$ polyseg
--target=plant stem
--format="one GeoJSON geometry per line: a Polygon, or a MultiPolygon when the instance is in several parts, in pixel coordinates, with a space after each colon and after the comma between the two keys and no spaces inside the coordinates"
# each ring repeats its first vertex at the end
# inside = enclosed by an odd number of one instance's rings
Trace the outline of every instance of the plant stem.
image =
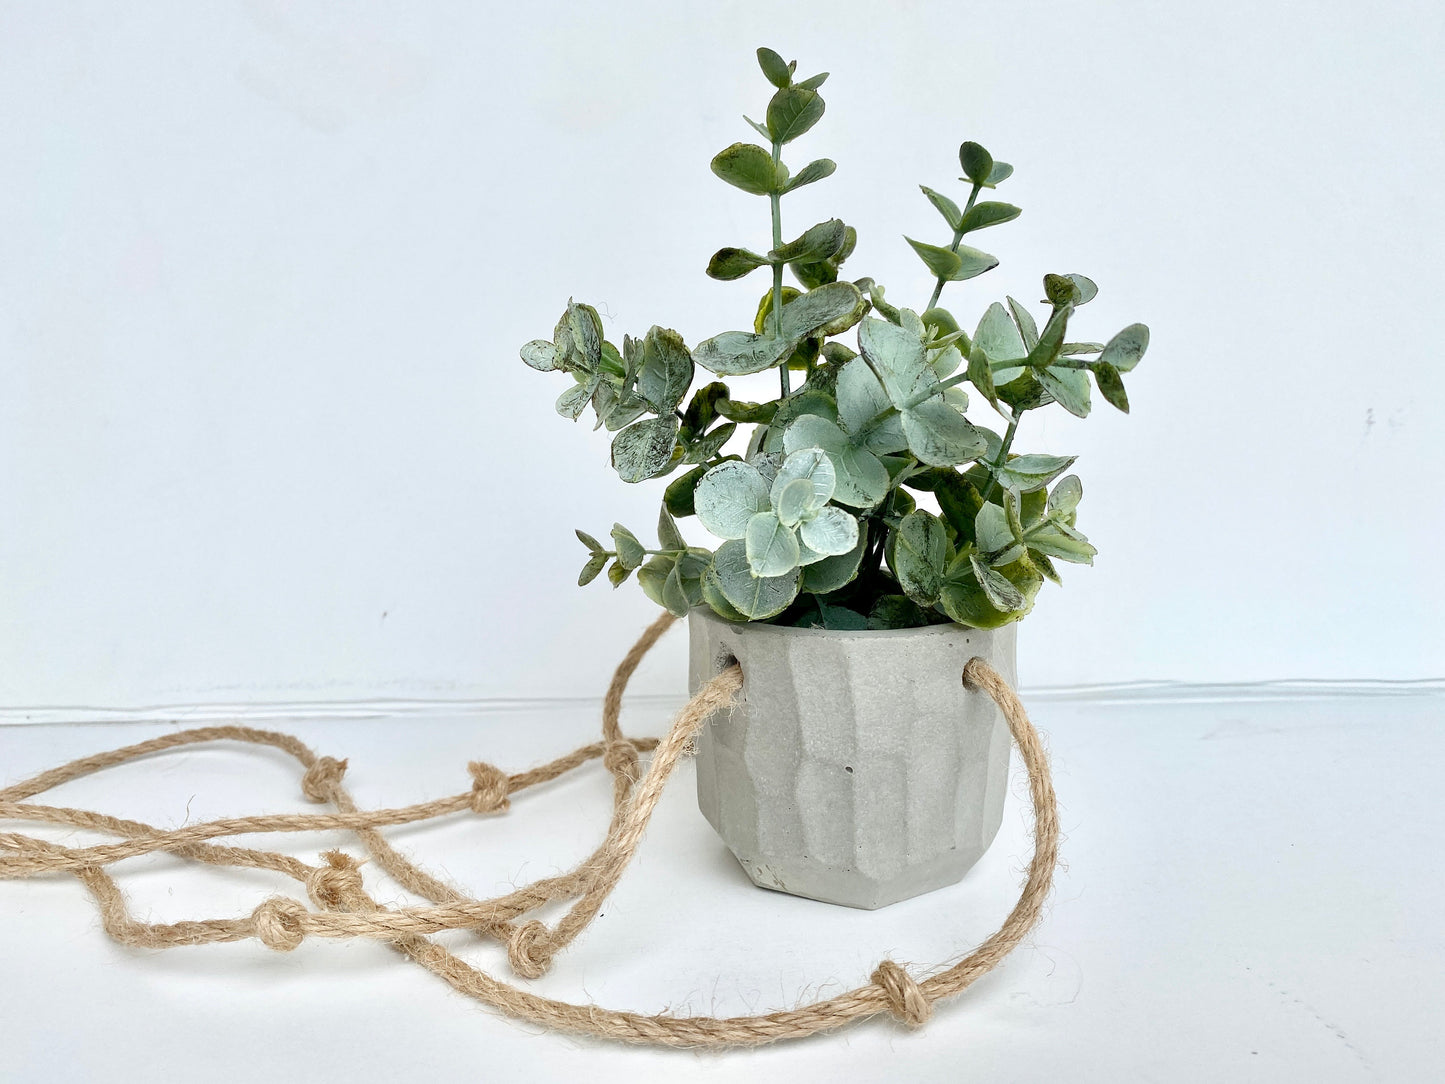
{"type": "MultiPolygon", "coordinates": [[[[925,311],[933,308],[937,305],[946,280],[940,276],[937,280],[931,297],[925,311]]],[[[963,212],[964,218],[971,211],[981,190],[982,186],[978,184],[974,184],[963,212]]],[[[964,234],[961,228],[954,233],[949,251],[956,253],[964,234]]]]}
{"type": "Polygon", "coordinates": [[[994,470],[990,472],[990,478],[981,497],[985,503],[991,495],[997,482],[997,472],[1005,463],[1017,430],[1020,415],[1016,413],[1011,419],[1002,442],[999,454],[993,465],[994,470]]]}
{"type": "MultiPolygon", "coordinates": [[[[781,340],[781,317],[783,282],[783,263],[774,263],[772,268],[773,272],[773,304],[772,309],[773,337],[781,340]]],[[[780,205],[780,193],[772,192],[770,198],[773,249],[777,250],[782,244],[780,205]]],[[[790,383],[787,359],[779,366],[781,397],[786,398],[790,393],[790,383]]],[[[772,145],[772,159],[775,165],[780,162],[781,150],[781,143],[774,141],[772,145]]]]}

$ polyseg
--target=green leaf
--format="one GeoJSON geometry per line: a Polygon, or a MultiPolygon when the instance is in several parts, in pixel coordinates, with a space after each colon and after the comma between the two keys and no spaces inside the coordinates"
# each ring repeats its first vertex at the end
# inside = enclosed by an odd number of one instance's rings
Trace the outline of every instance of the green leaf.
{"type": "Polygon", "coordinates": [[[975,544],[978,550],[987,555],[997,554],[1005,551],[1014,545],[1016,540],[1010,525],[1005,509],[996,504],[986,503],[979,509],[975,521],[975,544]]]}
{"type": "Polygon", "coordinates": [[[687,548],[686,543],[674,520],[665,505],[660,508],[657,529],[659,541],[659,548],[665,550],[683,550],[687,548]]]}
{"type": "Polygon", "coordinates": [[[983,349],[976,342],[969,354],[967,377],[979,392],[991,403],[997,405],[997,395],[989,360],[983,349]]]}
{"type": "Polygon", "coordinates": [[[782,144],[787,144],[807,132],[824,115],[825,103],[816,91],[798,86],[779,88],[768,104],[766,124],[773,141],[782,144]]]}
{"type": "Polygon", "coordinates": [[[1054,274],[1046,274],[1044,278],[1045,297],[1056,309],[1071,305],[1077,304],[1080,293],[1079,288],[1070,276],[1054,274]]]}
{"type": "Polygon", "coordinates": [[[781,480],[781,487],[776,481],[773,488],[773,507],[780,522],[785,526],[790,528],[796,526],[810,510],[814,492],[811,484],[807,480],[796,478],[789,480],[781,480]]]}
{"type": "Polygon", "coordinates": [[[771,141],[771,134],[765,126],[744,115],[743,118],[748,125],[764,139],[771,141]]]}
{"type": "Polygon", "coordinates": [[[676,560],[671,556],[656,555],[637,570],[638,583],[647,597],[659,606],[667,607],[663,591],[667,579],[675,567],[676,560]]]}
{"type": "Polygon", "coordinates": [[[951,229],[957,232],[962,224],[964,216],[955,202],[948,197],[926,186],[920,186],[921,190],[946,221],[951,229]]]}
{"type": "Polygon", "coordinates": [[[728,422],[717,427],[707,434],[696,438],[688,444],[683,462],[689,464],[705,463],[718,453],[726,442],[730,439],[737,429],[737,423],[728,422]]]}
{"type": "Polygon", "coordinates": [[[589,372],[595,371],[601,359],[602,329],[600,317],[594,307],[568,299],[568,307],[554,335],[554,341],[559,353],[559,363],[564,367],[580,367],[589,372]]]}
{"type": "Polygon", "coordinates": [[[948,544],[943,522],[927,511],[915,510],[903,517],[896,531],[894,546],[890,555],[890,566],[906,594],[921,605],[930,606],[936,602],[943,585],[948,544]]]}
{"type": "Polygon", "coordinates": [[[979,275],[997,266],[999,261],[996,257],[965,245],[959,245],[956,251],[904,237],[935,276],[946,281],[963,281],[979,275]]]}
{"type": "Polygon", "coordinates": [[[857,544],[859,533],[859,524],[855,517],[835,505],[827,505],[803,520],[798,530],[802,543],[814,552],[825,556],[837,556],[850,553],[857,544]]]}
{"type": "Polygon", "coordinates": [[[797,346],[797,339],[776,339],[770,336],[751,332],[729,331],[699,343],[692,352],[693,361],[717,375],[743,375],[763,371],[776,365],[790,355],[797,346]]]}
{"type": "Polygon", "coordinates": [[[867,618],[853,610],[819,600],[818,605],[825,629],[839,631],[865,631],[869,626],[867,618]]]}
{"type": "Polygon", "coordinates": [[[868,628],[877,631],[923,627],[930,624],[927,614],[915,603],[904,595],[883,595],[875,601],[868,617],[868,628]]]}
{"type": "Polygon", "coordinates": [[[825,82],[830,73],[826,72],[822,72],[805,80],[798,82],[797,86],[804,89],[815,90],[825,82]]]}
{"type": "Polygon", "coordinates": [[[844,554],[826,557],[821,561],[807,565],[803,570],[801,584],[802,590],[818,594],[824,594],[841,589],[856,577],[867,548],[867,532],[860,530],[858,539],[853,549],[844,554]]]}
{"type": "Polygon", "coordinates": [[[716,614],[726,620],[738,623],[746,622],[749,618],[740,612],[730,603],[722,592],[715,568],[709,566],[701,580],[703,599],[716,614]]]}
{"type": "Polygon", "coordinates": [[[588,549],[593,554],[603,553],[607,552],[603,546],[591,535],[578,529],[575,532],[576,536],[588,549]]]}
{"type": "Polygon", "coordinates": [[[761,620],[782,613],[797,595],[801,576],[798,569],[777,577],[755,577],[748,562],[746,546],[742,540],[731,540],[723,543],[714,556],[713,565],[717,586],[724,599],[743,616],[755,620],[761,620]]]}
{"type": "Polygon", "coordinates": [[[865,359],[860,357],[847,362],[839,373],[836,388],[839,419],[851,442],[880,455],[901,451],[908,446],[899,417],[895,412],[879,420],[879,415],[892,409],[890,397],[865,359]]]}
{"type": "Polygon", "coordinates": [[[1120,372],[1115,366],[1107,362],[1099,361],[1093,367],[1094,376],[1100,392],[1106,401],[1124,413],[1129,413],[1129,403],[1120,372]]]}
{"type": "Polygon", "coordinates": [[[812,161],[801,170],[790,178],[782,190],[785,194],[807,185],[831,176],[836,171],[836,163],[826,158],[812,161]]]}
{"type": "Polygon", "coordinates": [[[713,158],[711,168],[715,175],[736,187],[753,194],[768,195],[780,188],[776,166],[769,152],[758,146],[739,142],[728,147],[713,158]]]}
{"type": "Polygon", "coordinates": [[[1022,362],[1028,353],[1019,329],[1000,303],[994,302],[986,310],[976,329],[973,345],[982,350],[991,363],[1000,363],[1014,361],[1022,362]]]}
{"type": "Polygon", "coordinates": [[[529,366],[539,371],[552,371],[558,368],[559,362],[559,356],[556,347],[550,341],[538,339],[527,343],[520,349],[520,357],[529,366]]]}
{"type": "Polygon", "coordinates": [[[752,271],[769,263],[766,258],[748,250],[730,247],[721,249],[712,256],[706,269],[706,275],[718,280],[731,281],[744,277],[752,271]]]}
{"type": "Polygon", "coordinates": [[[555,407],[559,415],[574,421],[579,417],[589,402],[598,385],[594,380],[584,384],[577,384],[561,393],[555,403],[555,407]]]}
{"type": "Polygon", "coordinates": [[[870,508],[878,504],[887,493],[889,485],[889,473],[875,454],[851,443],[849,438],[832,420],[813,414],[805,414],[794,420],[784,433],[784,450],[790,453],[805,448],[819,448],[827,454],[838,478],[832,500],[852,507],[870,508]]]}
{"type": "Polygon", "coordinates": [[[1007,613],[1014,612],[1022,609],[1027,605],[1027,601],[1022,593],[1001,574],[983,563],[977,555],[970,555],[970,563],[979,584],[991,604],[998,610],[1007,613]]]}
{"type": "Polygon", "coordinates": [[[1075,511],[1082,497],[1082,482],[1076,475],[1069,475],[1059,480],[1047,500],[1047,511],[1050,516],[1064,517],[1075,511]]]}
{"type": "Polygon", "coordinates": [[[836,473],[831,461],[823,450],[816,448],[804,448],[788,454],[780,467],[771,487],[770,497],[772,508],[778,509],[783,488],[795,480],[802,480],[808,483],[812,492],[810,498],[804,502],[804,514],[811,514],[824,506],[831,499],[836,487],[836,473]]]}
{"type": "Polygon", "coordinates": [[[985,443],[978,430],[939,395],[901,412],[902,427],[908,442],[908,448],[919,460],[933,466],[951,466],[975,459],[985,451],[985,443]]]}
{"type": "Polygon", "coordinates": [[[839,251],[844,242],[847,228],[840,219],[834,218],[811,227],[796,239],[769,252],[769,258],[782,262],[800,261],[805,262],[815,262],[829,258],[839,251]]]}
{"type": "Polygon", "coordinates": [[[915,396],[935,383],[933,372],[927,363],[926,350],[919,336],[910,330],[883,320],[869,317],[864,319],[859,332],[859,343],[864,359],[882,383],[892,404],[901,408],[915,396]]]}
{"type": "MultiPolygon", "coordinates": [[[[663,606],[676,616],[686,616],[690,607],[690,601],[679,572],[679,568],[675,564],[664,580],[661,590],[661,598],[663,606]]],[[[699,598],[701,593],[699,584],[699,598]]]]}
{"type": "Polygon", "coordinates": [[[1072,563],[1092,564],[1097,551],[1083,536],[1054,520],[1044,527],[1031,531],[1026,542],[1029,549],[1072,563]]]}
{"type": "Polygon", "coordinates": [[[950,577],[940,596],[940,605],[951,619],[966,626],[982,628],[996,628],[1017,620],[1027,613],[1042,581],[1036,569],[1027,561],[1019,560],[995,570],[1012,584],[1025,598],[1025,607],[1012,612],[1002,611],[994,606],[973,572],[970,564],[964,564],[962,574],[950,577]]]}
{"type": "Polygon", "coordinates": [[[735,460],[716,465],[704,474],[694,490],[693,501],[696,513],[705,528],[718,537],[731,540],[745,538],[751,516],[771,509],[768,485],[755,466],[735,460]]]}
{"type": "Polygon", "coordinates": [[[1002,467],[994,471],[1002,486],[1024,492],[1029,492],[1047,484],[1070,466],[1077,457],[1063,457],[1039,454],[1031,454],[1013,457],[1002,467]]]}
{"type": "Polygon", "coordinates": [[[578,577],[578,586],[585,586],[594,580],[607,563],[609,555],[605,553],[594,553],[585,563],[578,577]]]}
{"type": "Polygon", "coordinates": [[[1031,349],[1027,360],[1029,365],[1037,370],[1042,370],[1052,365],[1059,357],[1067,327],[1067,322],[1073,307],[1066,303],[1052,312],[1035,346],[1031,349]]]}
{"type": "Polygon", "coordinates": [[[1010,204],[993,201],[985,201],[976,204],[961,220],[962,232],[966,233],[1016,219],[1021,213],[1021,209],[1010,204]]]}
{"type": "Polygon", "coordinates": [[[631,574],[632,569],[626,567],[619,561],[614,561],[607,569],[608,578],[614,589],[626,581],[631,574]]]}
{"type": "Polygon", "coordinates": [[[612,529],[611,536],[615,544],[618,562],[626,569],[630,571],[640,566],[645,558],[645,549],[635,535],[618,522],[612,529]]]}
{"type": "Polygon", "coordinates": [[[962,169],[969,180],[978,185],[990,183],[994,164],[994,160],[988,151],[976,142],[968,141],[960,145],[959,158],[962,169]]]}
{"type": "Polygon", "coordinates": [[[771,422],[779,406],[779,402],[771,402],[762,404],[735,400],[728,398],[720,398],[716,404],[718,414],[731,421],[746,424],[767,424],[771,422]]]}
{"type": "Polygon", "coordinates": [[[1039,333],[1035,320],[1028,310],[1012,297],[1008,297],[1008,306],[1019,331],[1026,351],[1032,351],[1039,341],[1039,333]]]}
{"type": "Polygon", "coordinates": [[[797,568],[800,562],[800,549],[797,535],[793,528],[784,525],[773,511],[755,513],[748,523],[745,535],[747,560],[753,575],[759,577],[774,577],[784,575],[797,568]]]}
{"type": "Polygon", "coordinates": [[[1115,335],[1104,348],[1098,360],[1110,364],[1121,373],[1131,371],[1139,362],[1147,349],[1149,342],[1149,328],[1140,322],[1128,326],[1115,335]]]}
{"type": "Polygon", "coordinates": [[[693,360],[680,334],[675,331],[654,325],[648,332],[643,342],[641,367],[638,374],[637,387],[639,394],[650,403],[657,414],[667,414],[676,410],[690,387],[694,372],[693,360]]]}
{"type": "Polygon", "coordinates": [[[635,483],[654,477],[667,470],[672,463],[678,428],[678,419],[672,414],[636,422],[620,431],[612,442],[611,458],[613,466],[624,481],[635,483]]]}
{"type": "Polygon", "coordinates": [[[634,394],[623,392],[611,382],[603,380],[598,385],[591,402],[597,415],[599,425],[605,425],[608,430],[614,432],[626,426],[648,411],[649,405],[645,400],[634,394]]]}
{"type": "Polygon", "coordinates": [[[1050,368],[1036,372],[1036,377],[1053,398],[1070,413],[1080,418],[1087,417],[1091,409],[1089,383],[1084,370],[1063,368],[1050,368]]]}
{"type": "Polygon", "coordinates": [[[669,484],[664,493],[664,505],[671,514],[678,517],[687,517],[695,514],[694,493],[696,487],[708,468],[704,466],[699,466],[685,473],[669,484]]]}
{"type": "Polygon", "coordinates": [[[833,282],[820,286],[784,303],[781,313],[782,338],[792,341],[819,333],[830,336],[840,334],[855,325],[866,311],[866,304],[858,288],[851,282],[833,282]]]}
{"type": "Polygon", "coordinates": [[[1013,165],[1005,162],[995,161],[983,187],[994,188],[1000,183],[1010,177],[1014,171],[1013,165]]]}
{"type": "Polygon", "coordinates": [[[763,73],[770,83],[779,88],[788,87],[792,81],[792,71],[789,66],[778,53],[765,47],[760,47],[757,51],[757,57],[759,65],[763,73]]]}
{"type": "Polygon", "coordinates": [[[1098,288],[1094,282],[1086,276],[1078,274],[1069,274],[1065,276],[1073,283],[1078,291],[1077,297],[1074,303],[1077,307],[1086,304],[1097,296],[1098,288]]]}

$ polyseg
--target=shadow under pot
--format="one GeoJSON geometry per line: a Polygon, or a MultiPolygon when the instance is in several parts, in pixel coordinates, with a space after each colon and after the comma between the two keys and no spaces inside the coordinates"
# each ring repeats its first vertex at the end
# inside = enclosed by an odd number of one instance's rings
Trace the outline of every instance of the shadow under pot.
{"type": "Polygon", "coordinates": [[[852,632],[727,622],[703,607],[689,614],[691,692],[736,660],[744,674],[744,686],[731,709],[714,713],[697,737],[696,765],[699,807],[756,885],[835,904],[874,909],[953,884],[984,854],[1000,827],[1009,771],[1010,735],[1004,716],[985,693],[964,688],[961,675],[970,658],[980,656],[1016,685],[1016,624],[990,631],[945,624],[906,630],[852,632]]]}

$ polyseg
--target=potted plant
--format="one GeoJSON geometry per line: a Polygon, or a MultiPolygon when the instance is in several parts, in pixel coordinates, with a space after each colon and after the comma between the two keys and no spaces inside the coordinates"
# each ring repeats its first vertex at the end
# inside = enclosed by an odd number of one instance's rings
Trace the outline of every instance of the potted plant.
{"type": "Polygon", "coordinates": [[[987,197],[1014,172],[974,141],[960,146],[964,203],[923,186],[952,235],[941,245],[906,239],[936,279],[931,296],[917,311],[894,305],[874,279],[839,277],[856,241],[855,228],[834,217],[784,240],[783,197],[834,173],[835,163],[823,157],[792,171],[783,151],[823,117],[822,74],[797,81],[794,63],[760,48],[757,61],[774,89],[762,123],[747,119],[763,144],[736,142],[712,159],[712,171],[730,186],[768,201],[771,245],[721,248],[708,262],[707,275],[730,281],[764,269],[772,275],[749,329],[725,331],[689,348],[677,332],[658,326],[613,345],[595,308],[570,300],[550,340],[533,340],[520,350],[528,366],[572,378],[555,405],[573,421],[587,409],[611,432],[611,464],[628,484],[668,477],[653,549],[618,523],[608,545],[578,530],[589,553],[579,584],[605,573],[615,587],[634,575],[651,600],[690,621],[692,688],[737,660],[746,681],[737,705],[704,728],[696,747],[700,807],[756,884],[814,898],[871,909],[955,882],[983,854],[999,827],[1008,772],[1009,730],[991,701],[962,687],[960,672],[975,654],[1015,680],[1015,622],[1030,611],[1044,580],[1060,582],[1056,562],[1090,564],[1096,551],[1076,525],[1082,488],[1067,456],[1019,453],[1014,445],[1024,414],[1054,404],[1081,418],[1091,410],[1091,391],[1127,413],[1123,378],[1146,352],[1148,328],[1133,323],[1105,342],[1071,341],[1070,319],[1097,294],[1094,282],[1079,274],[1046,274],[1041,318],[1015,299],[991,303],[968,329],[940,301],[945,285],[981,276],[999,261],[964,240],[1020,215],[1019,207],[987,197]],[[778,396],[768,402],[737,398],[722,380],[693,388],[699,369],[723,378],[777,371],[778,396]],[[688,544],[677,521],[692,517],[720,541],[715,550],[688,544]],[[970,402],[998,421],[984,425],[970,402]]]}

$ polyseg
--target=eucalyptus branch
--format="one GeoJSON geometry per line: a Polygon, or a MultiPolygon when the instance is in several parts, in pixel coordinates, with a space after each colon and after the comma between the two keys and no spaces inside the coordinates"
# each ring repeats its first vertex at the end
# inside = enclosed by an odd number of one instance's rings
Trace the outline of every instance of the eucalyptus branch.
{"type": "Polygon", "coordinates": [[[982,494],[982,501],[987,502],[997,483],[997,472],[1007,462],[1007,458],[1017,431],[1021,412],[1013,415],[1005,433],[998,456],[992,465],[989,480],[982,494]]]}
{"type": "MultiPolygon", "coordinates": [[[[772,289],[773,300],[772,311],[773,333],[775,338],[781,339],[781,318],[783,283],[783,263],[775,260],[772,265],[773,278],[772,289]]],[[[770,195],[770,201],[773,251],[778,250],[782,245],[780,202],[781,194],[774,190],[770,195]]],[[[787,398],[790,393],[790,380],[788,366],[788,359],[784,359],[779,368],[781,398],[787,398]]],[[[772,144],[772,160],[776,168],[781,162],[781,142],[774,140],[772,144]]]]}
{"type": "MultiPolygon", "coordinates": [[[[937,279],[935,286],[925,311],[934,308],[937,304],[941,296],[941,292],[947,280],[941,274],[937,279]]],[[[975,182],[962,214],[965,219],[974,206],[976,200],[983,186],[979,183],[975,182]]],[[[955,232],[949,247],[950,251],[956,254],[965,232],[961,225],[955,232]]]]}

